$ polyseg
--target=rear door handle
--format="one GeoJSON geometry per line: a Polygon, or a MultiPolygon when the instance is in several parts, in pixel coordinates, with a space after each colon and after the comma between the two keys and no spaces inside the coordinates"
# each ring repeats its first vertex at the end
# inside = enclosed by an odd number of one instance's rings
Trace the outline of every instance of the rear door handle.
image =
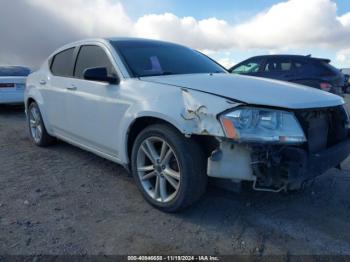
{"type": "Polygon", "coordinates": [[[40,85],[46,85],[46,81],[44,80],[40,80],[39,84],[40,82],[40,85]]]}
{"type": "Polygon", "coordinates": [[[77,90],[77,87],[73,85],[72,86],[65,88],[70,91],[74,91],[77,90]]]}

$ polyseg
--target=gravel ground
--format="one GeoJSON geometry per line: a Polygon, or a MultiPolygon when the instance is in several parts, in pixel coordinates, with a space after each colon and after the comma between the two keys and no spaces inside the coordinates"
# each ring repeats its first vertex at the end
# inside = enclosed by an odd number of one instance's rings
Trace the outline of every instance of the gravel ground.
{"type": "Polygon", "coordinates": [[[210,186],[207,193],[200,202],[190,209],[180,214],[168,214],[162,213],[151,207],[143,200],[132,179],[122,167],[94,155],[62,142],[52,147],[43,149],[33,145],[28,137],[23,108],[18,107],[0,106],[0,254],[30,255],[34,254],[202,254],[223,255],[228,254],[281,255],[286,256],[311,254],[350,255],[350,159],[346,160],[341,171],[333,169],[316,180],[313,186],[302,192],[290,195],[256,192],[245,189],[238,193],[229,192],[210,186]]]}

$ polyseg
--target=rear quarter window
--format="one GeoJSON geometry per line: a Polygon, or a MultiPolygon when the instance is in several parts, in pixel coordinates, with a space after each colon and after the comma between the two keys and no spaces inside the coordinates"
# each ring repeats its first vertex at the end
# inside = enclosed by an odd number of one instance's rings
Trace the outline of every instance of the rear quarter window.
{"type": "Polygon", "coordinates": [[[72,77],[73,75],[74,61],[74,56],[73,58],[75,48],[70,48],[59,53],[54,56],[52,62],[51,67],[51,71],[54,75],[59,76],[72,77]]]}
{"type": "Polygon", "coordinates": [[[317,60],[314,62],[314,66],[317,70],[317,73],[321,76],[334,76],[339,74],[340,72],[340,70],[339,70],[327,62],[322,60],[317,60]]]}

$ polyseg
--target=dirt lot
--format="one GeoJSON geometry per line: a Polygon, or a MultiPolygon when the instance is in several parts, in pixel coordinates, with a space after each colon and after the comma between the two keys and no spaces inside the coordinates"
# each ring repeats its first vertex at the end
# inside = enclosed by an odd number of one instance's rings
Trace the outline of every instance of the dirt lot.
{"type": "Polygon", "coordinates": [[[350,160],[345,161],[342,171],[333,169],[317,179],[312,187],[305,191],[291,195],[254,192],[244,189],[240,194],[221,190],[211,186],[203,199],[197,205],[181,214],[164,214],[151,207],[143,200],[132,179],[120,166],[62,142],[50,148],[45,149],[36,147],[29,141],[23,108],[1,106],[0,111],[0,254],[185,254],[253,254],[257,255],[276,254],[288,256],[294,254],[350,254],[350,160]]]}

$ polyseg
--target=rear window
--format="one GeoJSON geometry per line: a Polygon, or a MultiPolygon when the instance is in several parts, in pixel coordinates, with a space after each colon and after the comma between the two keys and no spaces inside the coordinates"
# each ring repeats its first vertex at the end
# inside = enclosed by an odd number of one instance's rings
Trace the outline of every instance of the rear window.
{"type": "Polygon", "coordinates": [[[340,70],[339,70],[330,64],[326,62],[322,62],[322,64],[326,70],[328,70],[333,73],[335,74],[339,74],[340,70]]]}
{"type": "Polygon", "coordinates": [[[302,68],[307,64],[305,62],[299,61],[294,61],[294,66],[296,69],[300,69],[302,68]]]}
{"type": "Polygon", "coordinates": [[[316,64],[315,62],[317,68],[320,75],[325,76],[329,76],[338,75],[340,72],[340,70],[339,70],[330,64],[328,61],[320,59],[315,59],[316,64]]]}
{"type": "Polygon", "coordinates": [[[0,77],[3,76],[28,76],[31,72],[32,71],[28,68],[24,67],[8,66],[10,67],[0,67],[0,77]]]}
{"type": "Polygon", "coordinates": [[[71,77],[73,76],[74,60],[73,56],[74,50],[76,48],[70,48],[55,55],[52,62],[51,69],[52,73],[57,76],[64,76],[71,77]]]}
{"type": "Polygon", "coordinates": [[[266,64],[264,70],[266,72],[284,71],[284,72],[288,71],[292,71],[294,69],[293,66],[292,61],[289,59],[275,58],[277,59],[269,59],[266,64]]]}

